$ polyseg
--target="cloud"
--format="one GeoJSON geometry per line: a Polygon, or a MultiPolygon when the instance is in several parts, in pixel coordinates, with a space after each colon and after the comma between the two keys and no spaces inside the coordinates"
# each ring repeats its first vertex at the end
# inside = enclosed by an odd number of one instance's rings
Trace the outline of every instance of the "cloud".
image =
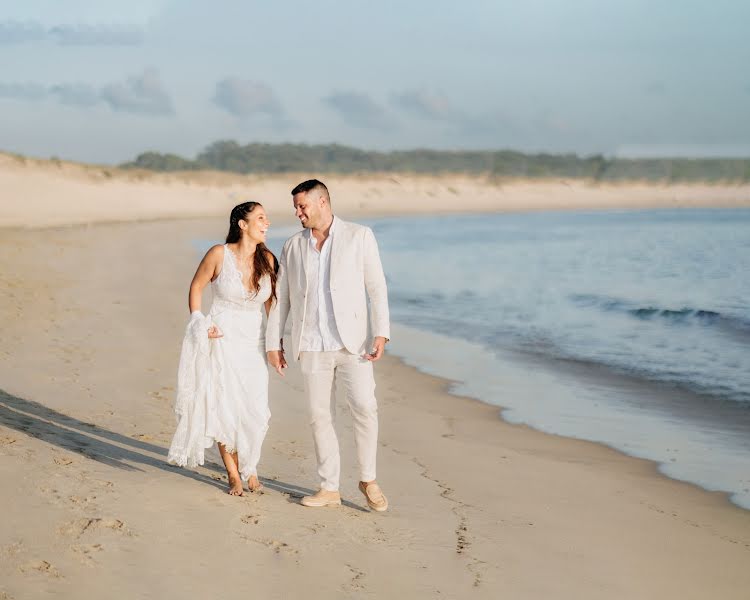
{"type": "Polygon", "coordinates": [[[39,84],[29,83],[18,84],[16,83],[0,83],[0,97],[4,98],[27,101],[35,101],[45,99],[48,95],[48,91],[47,87],[39,84]]]}
{"type": "Polygon", "coordinates": [[[102,101],[99,90],[89,85],[77,83],[79,84],[61,84],[53,86],[49,89],[50,93],[56,96],[61,103],[69,106],[88,107],[94,106],[102,101]]]}
{"type": "Polygon", "coordinates": [[[31,22],[5,21],[0,24],[0,44],[15,44],[42,40],[46,38],[47,33],[46,29],[39,23],[31,22]]]}
{"type": "Polygon", "coordinates": [[[113,111],[151,115],[171,115],[175,112],[171,98],[164,89],[158,74],[154,69],[147,69],[141,76],[130,78],[126,83],[112,83],[100,88],[83,83],[61,83],[49,86],[32,83],[0,83],[0,97],[24,101],[39,101],[53,98],[65,105],[83,108],[93,107],[100,104],[108,104],[113,111]]]}
{"type": "Polygon", "coordinates": [[[101,24],[92,25],[84,24],[61,24],[50,27],[44,27],[41,23],[32,21],[21,22],[17,21],[5,21],[0,23],[0,44],[8,45],[42,41],[51,41],[60,45],[99,46],[129,46],[140,45],[145,40],[145,32],[142,27],[133,25],[101,24]]]}
{"type": "Polygon", "coordinates": [[[373,101],[368,95],[355,92],[336,92],[323,99],[323,102],[336,112],[348,124],[355,127],[376,129],[383,128],[392,128],[392,124],[388,118],[383,108],[373,101]]]}
{"type": "Polygon", "coordinates": [[[454,144],[459,140],[484,147],[495,142],[501,146],[506,144],[505,140],[518,134],[522,128],[516,120],[502,111],[497,109],[487,112],[475,113],[467,112],[456,107],[441,93],[422,88],[401,91],[390,96],[391,105],[419,119],[427,126],[443,135],[454,144]]]}
{"type": "Polygon", "coordinates": [[[124,25],[59,25],[49,30],[48,35],[61,45],[110,46],[132,46],[139,45],[144,41],[145,35],[143,30],[139,27],[124,25]]]}
{"type": "Polygon", "coordinates": [[[498,109],[477,113],[466,112],[454,106],[444,94],[422,88],[402,91],[391,95],[390,101],[393,106],[421,120],[431,128],[441,133],[453,145],[458,141],[478,147],[504,147],[510,144],[508,140],[517,138],[524,128],[516,119],[498,109]]]}
{"type": "Polygon", "coordinates": [[[174,107],[171,99],[163,87],[157,71],[153,69],[148,69],[140,76],[131,78],[125,83],[110,84],[101,89],[100,96],[114,111],[142,114],[161,115],[175,114],[174,107]]]}
{"type": "Polygon", "coordinates": [[[457,114],[446,97],[441,94],[422,89],[418,90],[408,90],[391,96],[391,103],[398,108],[421,118],[433,120],[449,120],[457,118],[457,114]]]}
{"type": "Polygon", "coordinates": [[[234,78],[228,78],[217,82],[213,99],[215,104],[232,115],[239,117],[248,117],[259,114],[279,119],[283,118],[284,110],[271,88],[262,83],[234,78]]]}

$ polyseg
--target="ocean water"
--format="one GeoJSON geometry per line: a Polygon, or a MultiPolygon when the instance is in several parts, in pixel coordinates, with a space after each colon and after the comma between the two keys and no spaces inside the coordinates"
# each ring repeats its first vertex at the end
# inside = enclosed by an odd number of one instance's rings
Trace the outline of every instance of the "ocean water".
{"type": "Polygon", "coordinates": [[[750,406],[750,210],[681,211],[513,214],[390,220],[374,223],[388,277],[393,319],[416,327],[475,342],[490,349],[500,348],[591,363],[646,379],[667,383],[750,406]]]}
{"type": "Polygon", "coordinates": [[[379,242],[389,284],[392,319],[398,325],[390,350],[418,368],[456,381],[455,391],[503,407],[503,418],[548,432],[604,443],[638,457],[656,461],[664,474],[727,493],[735,503],[750,509],[750,210],[662,210],[515,214],[388,219],[371,222],[379,242]]]}
{"type": "MultiPolygon", "coordinates": [[[[502,407],[503,418],[548,432],[604,443],[633,455],[655,461],[666,475],[728,493],[735,503],[750,509],[750,210],[683,210],[578,212],[393,218],[367,222],[376,233],[388,281],[394,334],[388,350],[423,370],[455,381],[454,391],[502,407]]],[[[277,252],[290,230],[276,231],[268,245],[277,252]]]]}

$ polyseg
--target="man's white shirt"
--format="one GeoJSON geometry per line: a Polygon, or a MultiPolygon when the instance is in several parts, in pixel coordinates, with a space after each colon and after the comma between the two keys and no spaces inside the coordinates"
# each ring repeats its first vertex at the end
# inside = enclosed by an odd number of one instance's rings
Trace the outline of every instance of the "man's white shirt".
{"type": "Polygon", "coordinates": [[[310,251],[306,266],[307,270],[308,290],[306,297],[305,321],[300,344],[300,351],[336,351],[344,347],[337,329],[332,302],[330,285],[331,253],[332,239],[335,233],[337,219],[334,217],[328,236],[322,246],[320,251],[317,250],[317,242],[310,229],[306,232],[310,246],[310,251]]]}

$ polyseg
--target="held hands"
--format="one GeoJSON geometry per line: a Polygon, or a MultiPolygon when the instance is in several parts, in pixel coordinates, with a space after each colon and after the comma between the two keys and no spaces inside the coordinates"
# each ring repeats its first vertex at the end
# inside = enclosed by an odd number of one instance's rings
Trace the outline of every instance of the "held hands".
{"type": "Polygon", "coordinates": [[[386,341],[387,341],[385,337],[379,336],[374,338],[371,352],[368,354],[364,354],[363,357],[372,362],[379,360],[383,354],[386,341]]]}
{"type": "Polygon", "coordinates": [[[268,351],[267,356],[269,365],[273,367],[281,377],[285,376],[283,370],[287,368],[287,363],[284,356],[284,352],[282,348],[282,350],[278,350],[268,351]]]}

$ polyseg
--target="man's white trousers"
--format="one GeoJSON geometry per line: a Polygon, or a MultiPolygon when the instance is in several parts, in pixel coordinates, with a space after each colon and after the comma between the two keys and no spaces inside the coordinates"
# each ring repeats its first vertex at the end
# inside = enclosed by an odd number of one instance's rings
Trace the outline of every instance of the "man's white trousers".
{"type": "Polygon", "coordinates": [[[373,366],[370,361],[342,349],[335,351],[300,352],[300,360],[314,441],[322,490],[339,491],[340,477],[340,460],[339,445],[334,426],[335,414],[335,384],[343,388],[353,418],[354,432],[360,471],[360,480],[367,482],[376,480],[376,462],[378,431],[378,421],[373,366]]]}

